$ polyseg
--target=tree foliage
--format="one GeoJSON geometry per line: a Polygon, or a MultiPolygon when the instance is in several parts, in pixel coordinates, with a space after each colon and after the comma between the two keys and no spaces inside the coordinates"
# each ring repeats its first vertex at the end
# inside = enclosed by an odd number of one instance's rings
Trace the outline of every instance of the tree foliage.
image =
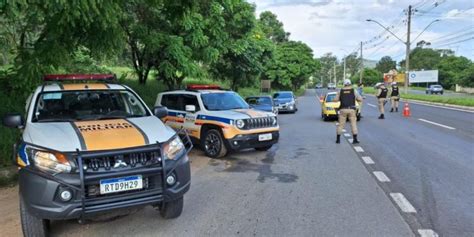
{"type": "Polygon", "coordinates": [[[283,23],[278,20],[276,15],[273,13],[269,11],[265,11],[261,13],[259,17],[258,22],[262,30],[266,37],[276,43],[280,43],[285,42],[289,40],[290,33],[284,31],[283,23]]]}
{"type": "Polygon", "coordinates": [[[325,54],[319,58],[320,63],[321,67],[320,65],[319,75],[322,81],[326,83],[326,84],[330,82],[334,82],[334,67],[335,63],[337,66],[338,62],[337,57],[331,53],[327,53],[325,54]]]}
{"type": "Polygon", "coordinates": [[[381,73],[388,73],[390,70],[395,69],[396,69],[396,61],[395,61],[389,56],[383,56],[376,65],[376,69],[381,73]]]}
{"type": "Polygon", "coordinates": [[[293,90],[297,90],[303,85],[307,83],[311,75],[320,68],[319,61],[313,58],[313,53],[311,48],[302,42],[289,41],[279,44],[275,51],[274,59],[267,72],[268,77],[272,80],[275,85],[282,88],[292,88],[293,90]]]}
{"type": "MultiPolygon", "coordinates": [[[[377,70],[375,69],[365,68],[363,74],[362,82],[366,85],[373,85],[378,82],[382,82],[383,80],[383,74],[377,70]]],[[[353,75],[351,78],[352,83],[355,84],[359,83],[360,78],[359,75],[353,75]]]]}

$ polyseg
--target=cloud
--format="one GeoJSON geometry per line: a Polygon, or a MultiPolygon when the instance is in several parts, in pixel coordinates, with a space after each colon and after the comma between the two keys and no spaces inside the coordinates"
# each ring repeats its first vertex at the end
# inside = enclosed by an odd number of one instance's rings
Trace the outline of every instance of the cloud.
{"type": "MultiPolygon", "coordinates": [[[[412,0],[360,0],[355,1],[335,0],[252,0],[257,6],[257,12],[270,11],[276,14],[283,23],[286,31],[291,32],[290,39],[305,42],[312,48],[316,56],[320,56],[328,52],[332,52],[340,58],[346,53],[358,50],[361,41],[365,42],[372,39],[371,43],[365,46],[364,55],[377,59],[386,55],[395,56],[404,55],[404,45],[380,27],[374,23],[366,22],[367,18],[375,19],[387,26],[400,38],[406,38],[406,16],[403,11],[408,5],[413,4],[412,0]]],[[[444,20],[440,23],[436,23],[416,41],[433,39],[454,31],[452,21],[456,21],[458,27],[465,27],[470,24],[474,26],[474,0],[469,5],[462,0],[452,0],[441,4],[435,8],[439,18],[444,20]]],[[[422,17],[414,17],[412,26],[413,30],[412,39],[417,36],[419,32],[435,18],[427,14],[422,17]]],[[[430,0],[423,8],[428,9],[433,7],[430,0]]],[[[467,51],[465,56],[472,58],[473,54],[467,51]]],[[[434,14],[434,10],[429,13],[434,14]]]]}

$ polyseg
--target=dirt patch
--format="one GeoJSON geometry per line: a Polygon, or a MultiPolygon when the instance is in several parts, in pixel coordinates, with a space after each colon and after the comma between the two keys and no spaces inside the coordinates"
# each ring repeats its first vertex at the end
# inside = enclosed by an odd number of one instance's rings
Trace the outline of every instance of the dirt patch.
{"type": "Polygon", "coordinates": [[[3,188],[0,189],[0,209],[1,207],[0,224],[1,236],[20,236],[22,235],[19,215],[18,188],[16,185],[15,187],[3,188]]]}

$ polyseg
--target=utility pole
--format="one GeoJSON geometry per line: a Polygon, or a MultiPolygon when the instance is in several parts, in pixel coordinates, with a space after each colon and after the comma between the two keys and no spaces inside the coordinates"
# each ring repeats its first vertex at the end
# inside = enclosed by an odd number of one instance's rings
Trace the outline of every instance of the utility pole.
{"type": "Polygon", "coordinates": [[[337,84],[336,69],[336,62],[337,58],[334,62],[334,69],[333,67],[334,75],[334,82],[336,85],[337,88],[337,84]]]}
{"type": "Polygon", "coordinates": [[[363,53],[363,42],[360,42],[360,47],[361,61],[360,78],[359,82],[361,85],[362,81],[364,68],[363,53]]]}
{"type": "Polygon", "coordinates": [[[409,5],[408,10],[407,30],[406,52],[405,64],[406,69],[405,76],[405,80],[404,87],[405,93],[408,93],[409,77],[409,71],[410,63],[409,65],[410,55],[410,41],[411,27],[411,23],[412,7],[413,6],[409,5]]]}
{"type": "Polygon", "coordinates": [[[343,82],[346,78],[346,57],[348,56],[344,56],[343,61],[344,59],[343,73],[343,82]]]}

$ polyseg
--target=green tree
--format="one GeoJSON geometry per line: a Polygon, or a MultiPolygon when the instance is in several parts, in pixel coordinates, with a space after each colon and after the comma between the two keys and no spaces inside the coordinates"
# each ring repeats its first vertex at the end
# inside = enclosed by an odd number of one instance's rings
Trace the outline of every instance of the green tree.
{"type": "Polygon", "coordinates": [[[464,71],[468,69],[473,63],[468,59],[464,57],[450,56],[444,56],[434,68],[439,70],[439,82],[446,88],[452,88],[456,82],[460,82],[464,85],[469,84],[469,82],[461,79],[462,78],[466,78],[465,75],[462,75],[464,71]]]}
{"type": "MultiPolygon", "coordinates": [[[[80,45],[89,49],[96,56],[105,57],[120,49],[122,41],[121,32],[118,27],[118,17],[116,13],[120,11],[120,5],[114,1],[84,0],[74,2],[66,1],[57,1],[39,0],[34,2],[20,1],[13,1],[5,3],[1,8],[3,22],[7,24],[5,28],[10,29],[8,33],[15,45],[14,50],[16,54],[13,72],[15,81],[14,88],[30,88],[39,82],[40,75],[57,71],[60,66],[71,62],[74,53],[80,45]]],[[[27,90],[19,90],[18,93],[23,93],[27,90]]]]}
{"type": "Polygon", "coordinates": [[[273,13],[269,11],[265,11],[260,14],[258,21],[258,23],[266,37],[276,43],[279,43],[288,41],[290,34],[290,33],[284,31],[283,23],[278,20],[276,15],[273,13]]]}
{"type": "Polygon", "coordinates": [[[277,45],[273,62],[270,66],[268,71],[266,72],[269,78],[271,78],[274,84],[281,88],[291,88],[295,91],[308,82],[310,76],[320,69],[320,65],[319,61],[313,58],[312,48],[301,42],[290,41],[283,43],[277,45]]]}
{"type": "Polygon", "coordinates": [[[336,56],[331,53],[327,53],[325,54],[319,58],[320,64],[320,66],[319,75],[323,82],[326,84],[330,82],[334,82],[334,64],[338,64],[338,61],[336,56]]]}
{"type": "MultiPolygon", "coordinates": [[[[441,59],[441,53],[433,49],[429,48],[425,48],[417,47],[410,52],[410,70],[430,70],[434,69],[441,59]]],[[[404,70],[405,64],[405,60],[401,60],[399,64],[404,70]]]]}
{"type": "MultiPolygon", "coordinates": [[[[363,77],[362,82],[367,86],[373,85],[378,82],[382,82],[383,80],[383,74],[377,70],[375,69],[365,68],[363,73],[363,77]]],[[[359,75],[353,75],[351,78],[351,82],[352,80],[353,84],[357,84],[358,83],[360,78],[359,75]]]]}
{"type": "Polygon", "coordinates": [[[462,71],[457,81],[461,86],[470,87],[474,87],[474,63],[470,62],[469,67],[462,71]]]}
{"type": "Polygon", "coordinates": [[[395,69],[396,69],[396,61],[395,61],[389,56],[383,56],[376,65],[376,69],[381,73],[388,73],[390,70],[395,69]]]}
{"type": "MultiPolygon", "coordinates": [[[[264,62],[268,62],[272,55],[274,45],[270,40],[266,38],[264,34],[256,24],[254,16],[254,6],[243,2],[240,5],[239,13],[234,15],[240,23],[237,25],[233,25],[227,30],[233,32],[233,36],[226,42],[225,47],[221,51],[221,55],[216,62],[210,65],[211,74],[217,78],[229,81],[231,88],[237,92],[240,87],[253,86],[257,84],[259,76],[264,70],[264,62]],[[243,20],[246,24],[241,24],[243,20]]],[[[228,22],[237,21],[235,19],[228,22]]]]}

